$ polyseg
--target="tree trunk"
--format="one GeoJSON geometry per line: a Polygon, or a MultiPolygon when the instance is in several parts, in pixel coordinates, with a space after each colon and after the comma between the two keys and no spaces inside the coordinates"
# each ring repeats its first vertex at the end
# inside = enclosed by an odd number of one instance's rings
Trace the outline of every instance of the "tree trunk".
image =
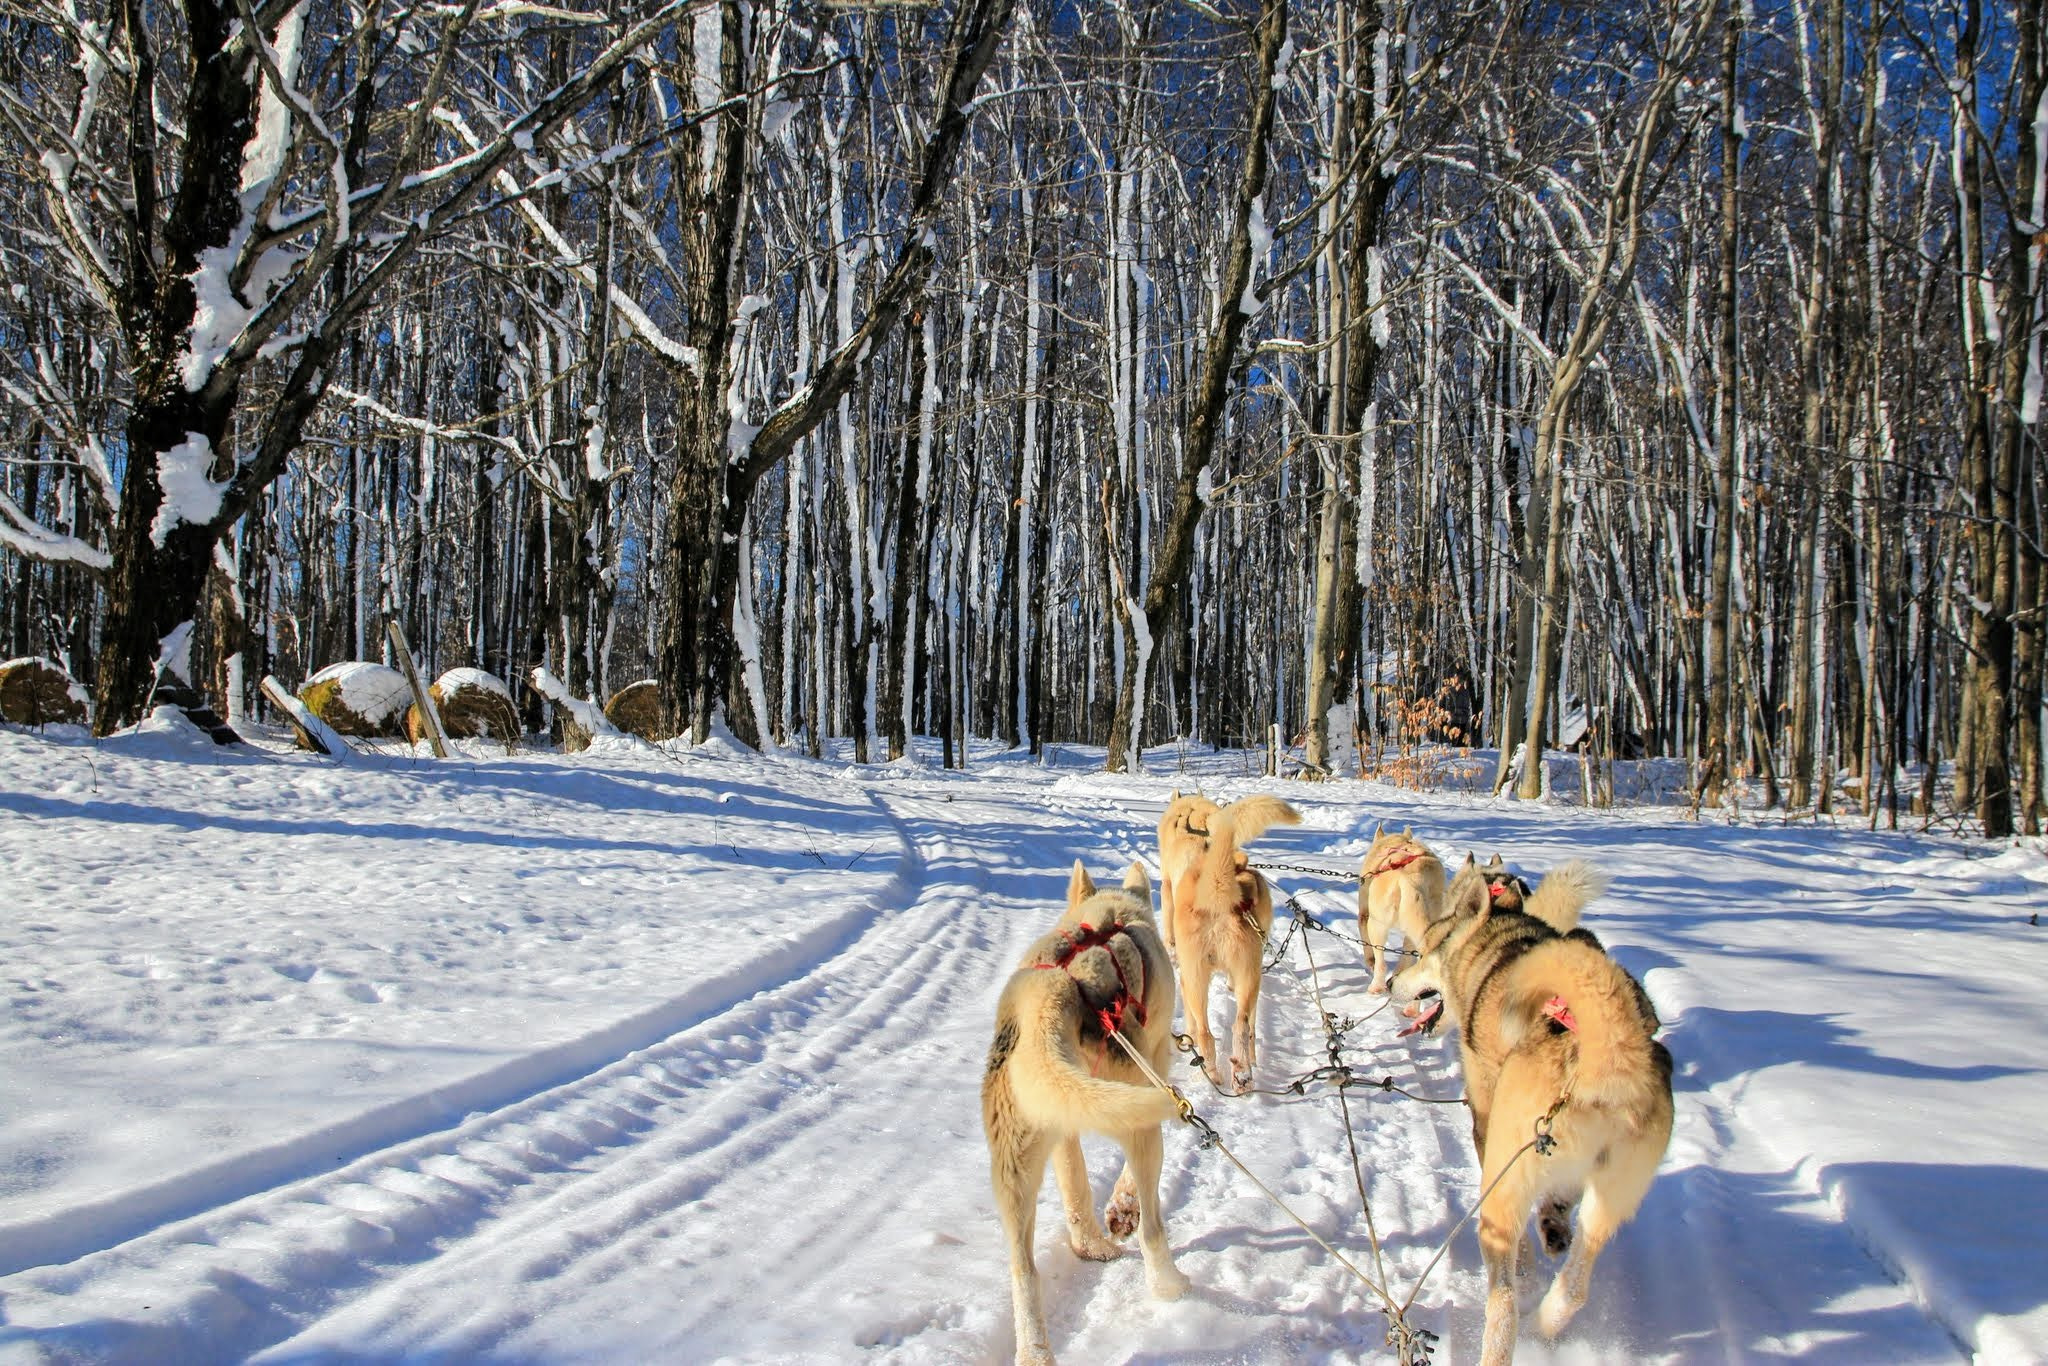
{"type": "Polygon", "coordinates": [[[1335,434],[1340,438],[1325,465],[1318,526],[1311,649],[1307,665],[1305,760],[1309,774],[1326,777],[1330,760],[1329,710],[1344,700],[1356,650],[1361,587],[1355,561],[1359,551],[1352,499],[1361,492],[1362,462],[1373,457],[1371,426],[1377,421],[1375,393],[1386,321],[1374,312],[1385,303],[1379,296],[1377,262],[1394,175],[1387,162],[1395,140],[1380,137],[1375,125],[1396,105],[1397,90],[1377,88],[1379,76],[1398,86],[1384,62],[1376,65],[1363,54],[1375,45],[1390,41],[1382,11],[1375,11],[1371,27],[1359,38],[1356,64],[1370,73],[1367,97],[1353,96],[1351,141],[1358,149],[1374,144],[1374,153],[1361,159],[1357,175],[1342,303],[1342,371],[1335,434]]]}
{"type": "MultiPolygon", "coordinates": [[[[677,471],[667,507],[676,561],[656,677],[671,722],[703,740],[720,711],[751,741],[749,713],[726,704],[737,693],[733,605],[741,586],[738,546],[747,503],[760,480],[833,412],[866,371],[869,360],[924,288],[933,258],[939,199],[968,128],[974,93],[1001,40],[1015,0],[968,0],[955,15],[939,115],[920,155],[899,252],[856,331],[735,452],[725,387],[730,372],[734,281],[743,244],[738,230],[744,211],[746,146],[751,120],[743,113],[721,114],[711,168],[679,177],[691,200],[683,214],[691,305],[690,340],[699,368],[682,370],[677,471]]],[[[745,89],[741,49],[747,26],[740,0],[721,0],[721,90],[745,89]]],[[[697,145],[684,140],[678,153],[686,166],[697,145]]]]}
{"type": "Polygon", "coordinates": [[[1706,750],[1699,791],[1703,803],[1719,803],[1733,763],[1735,722],[1731,584],[1735,543],[1739,341],[1738,229],[1741,113],[1738,71],[1744,12],[1739,0],[1728,0],[1721,61],[1723,86],[1719,247],[1717,370],[1713,549],[1703,674],[1707,688],[1706,750]]]}
{"type": "Polygon", "coordinates": [[[1195,529],[1203,510],[1200,483],[1216,449],[1235,351],[1249,317],[1242,306],[1252,273],[1250,223],[1266,182],[1269,137],[1276,103],[1274,72],[1287,29],[1286,0],[1264,0],[1256,30],[1251,114],[1246,133],[1243,164],[1216,302],[1216,317],[1204,345],[1200,375],[1190,402],[1180,474],[1163,524],[1142,603],[1128,604],[1124,641],[1129,658],[1119,688],[1108,741],[1107,769],[1117,773],[1137,767],[1146,694],[1145,675],[1157,645],[1178,624],[1179,600],[1192,555],[1195,529]]]}
{"type": "Polygon", "coordinates": [[[181,365],[199,304],[195,280],[203,254],[226,247],[241,218],[240,185],[243,151],[253,133],[256,93],[253,64],[228,58],[239,22],[232,5],[193,0],[185,6],[193,63],[181,121],[185,131],[176,196],[160,242],[152,240],[156,198],[154,53],[138,15],[125,24],[134,95],[133,224],[119,309],[135,365],[135,391],[126,431],[127,452],[95,685],[94,728],[102,736],[141,719],[162,668],[189,682],[187,662],[173,641],[182,629],[186,649],[217,537],[218,495],[231,469],[227,432],[239,395],[239,382],[189,389],[181,365]],[[182,491],[168,510],[162,478],[169,472],[182,491]]]}

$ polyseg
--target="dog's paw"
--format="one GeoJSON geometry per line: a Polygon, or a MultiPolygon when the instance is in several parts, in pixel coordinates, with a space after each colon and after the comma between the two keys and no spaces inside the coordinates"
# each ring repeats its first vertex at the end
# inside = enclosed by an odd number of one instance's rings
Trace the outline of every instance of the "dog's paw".
{"type": "Polygon", "coordinates": [[[1539,1219],[1539,1227],[1546,1252],[1553,1257],[1561,1256],[1570,1248],[1573,1236],[1571,1206],[1563,1203],[1552,1203],[1545,1207],[1539,1219]]]}
{"type": "Polygon", "coordinates": [[[1105,1208],[1103,1218],[1111,1236],[1117,1239],[1128,1239],[1136,1230],[1139,1220],[1139,1207],[1135,1192],[1119,1189],[1105,1208]]]}
{"type": "Polygon", "coordinates": [[[1231,1061],[1231,1077],[1233,1089],[1241,1095],[1251,1087],[1253,1076],[1250,1065],[1234,1057],[1231,1061]]]}
{"type": "Polygon", "coordinates": [[[1537,1310],[1537,1328],[1545,1339],[1553,1339],[1563,1332],[1581,1306],[1566,1293],[1562,1277],[1553,1282],[1537,1310]]]}
{"type": "Polygon", "coordinates": [[[1121,1255],[1122,1249],[1119,1243],[1100,1233],[1084,1234],[1078,1232],[1070,1234],[1069,1243],[1072,1250],[1077,1257],[1087,1260],[1106,1261],[1115,1259],[1121,1255]]]}
{"type": "Polygon", "coordinates": [[[1389,993],[1389,983],[1384,980],[1377,980],[1369,983],[1366,992],[1370,995],[1384,995],[1389,993]]]}
{"type": "Polygon", "coordinates": [[[1191,1282],[1187,1276],[1169,1263],[1163,1268],[1148,1268],[1148,1286],[1153,1297],[1160,1300],[1172,1301],[1183,1297],[1191,1287],[1191,1282]]]}

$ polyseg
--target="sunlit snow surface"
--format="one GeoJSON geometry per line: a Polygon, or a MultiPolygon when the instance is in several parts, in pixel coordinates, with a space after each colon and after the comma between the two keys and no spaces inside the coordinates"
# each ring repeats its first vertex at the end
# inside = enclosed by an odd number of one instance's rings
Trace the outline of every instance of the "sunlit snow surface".
{"type": "MultiPolygon", "coordinates": [[[[275,742],[234,752],[165,721],[112,741],[0,731],[0,1360],[996,1361],[1012,1349],[1004,1250],[989,1198],[977,1096],[996,994],[1018,954],[1051,923],[1075,856],[1104,877],[1149,848],[1168,792],[1282,790],[1309,818],[1256,846],[1266,856],[1354,867],[1378,820],[1410,825],[1449,856],[1498,850],[1531,875],[1572,854],[1594,858],[1617,882],[1586,920],[1649,986],[1678,1062],[1678,1128],[1658,1185],[1600,1265],[1588,1309],[1554,1347],[1525,1335],[1518,1361],[2048,1359],[2047,1082],[2048,992],[2048,865],[2038,842],[1995,852],[1941,838],[1490,802],[1372,785],[1264,783],[1239,755],[1149,753],[1146,777],[1101,775],[1099,751],[1056,749],[1049,764],[978,749],[969,772],[751,756],[726,742],[666,753],[612,740],[574,757],[466,745],[442,764],[392,748],[346,770],[275,742]]],[[[1048,1184],[1038,1242],[1055,1348],[1069,1362],[1388,1360],[1374,1298],[1184,1130],[1170,1134],[1164,1187],[1170,1240],[1197,1290],[1175,1305],[1148,1299],[1136,1253],[1104,1266],[1070,1256],[1048,1184]]],[[[1353,1091],[1367,1184],[1400,1296],[1478,1193],[1463,1111],[1353,1091]]],[[[1180,1074],[1230,1146],[1327,1239],[1371,1264],[1335,1096],[1221,1100],[1180,1074]]],[[[1277,1085],[1323,1060],[1298,941],[1261,999],[1261,1084],[1277,1085]]],[[[1417,1297],[1416,1322],[1444,1335],[1441,1362],[1474,1357],[1482,1274],[1469,1225],[1417,1297]]],[[[1458,1094],[1453,1046],[1397,1038],[1391,1011],[1351,1032],[1353,1065],[1425,1095],[1458,1094]]],[[[1355,949],[1313,938],[1333,1010],[1371,1012],[1355,949]]],[[[1349,887],[1287,872],[1280,885],[1340,929],[1351,919],[1349,887]]],[[[1116,1174],[1108,1144],[1089,1143],[1098,1195],[1116,1174]]]]}

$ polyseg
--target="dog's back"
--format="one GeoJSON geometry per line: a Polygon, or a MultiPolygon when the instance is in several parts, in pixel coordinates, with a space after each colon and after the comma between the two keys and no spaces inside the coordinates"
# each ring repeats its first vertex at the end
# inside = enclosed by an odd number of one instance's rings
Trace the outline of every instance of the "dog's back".
{"type": "Polygon", "coordinates": [[[1170,881],[1198,863],[1202,852],[1202,831],[1206,830],[1209,818],[1218,808],[1214,801],[1199,794],[1181,794],[1176,792],[1169,801],[1158,827],[1162,877],[1170,881]]]}
{"type": "Polygon", "coordinates": [[[1147,909],[1128,894],[1111,891],[1081,903],[1027,951],[1002,994],[983,1087],[984,1121],[993,1125],[992,1109],[1007,1100],[1033,1127],[1069,1132],[1114,1133],[1174,1117],[1171,1097],[1151,1086],[1106,1036],[1105,1013],[1122,1024],[1124,1033],[1147,1052],[1146,1043],[1171,1027],[1173,967],[1147,909]]]}
{"type": "Polygon", "coordinates": [[[1497,1017],[1500,1048],[1507,1052],[1546,1043],[1570,1048],[1572,1100],[1588,1105],[1619,1109],[1646,1120],[1654,1117],[1661,1105],[1668,1131],[1670,1104],[1667,1062],[1660,1068],[1655,1056],[1666,1051],[1650,1037],[1658,1023],[1638,982],[1586,936],[1577,934],[1546,939],[1530,947],[1503,973],[1497,1017]]]}

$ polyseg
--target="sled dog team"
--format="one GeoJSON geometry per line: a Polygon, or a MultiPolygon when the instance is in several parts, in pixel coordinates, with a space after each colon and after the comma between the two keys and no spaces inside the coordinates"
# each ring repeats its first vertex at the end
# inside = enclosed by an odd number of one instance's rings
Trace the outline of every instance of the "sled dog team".
{"type": "MultiPolygon", "coordinates": [[[[1077,860],[1063,917],[1028,951],[1002,992],[981,1094],[996,1202],[1008,1244],[1018,1361],[1052,1362],[1033,1249],[1038,1193],[1052,1161],[1073,1253],[1085,1259],[1110,1260],[1135,1230],[1153,1295],[1170,1301],[1190,1287],[1169,1251],[1157,1193],[1163,1153],[1161,1125],[1180,1114],[1177,1097],[1145,1074],[1170,1077],[1176,979],[1187,1031],[1209,1079],[1227,1093],[1248,1089],[1256,1066],[1256,1006],[1273,907],[1271,888],[1241,847],[1274,825],[1300,822],[1294,807],[1267,795],[1226,804],[1175,792],[1159,825],[1161,890],[1156,924],[1147,872],[1133,862],[1119,887],[1099,888],[1077,860]],[[1098,1220],[1079,1140],[1081,1132],[1104,1133],[1120,1142],[1127,1161],[1098,1220]],[[1215,974],[1223,974],[1236,1007],[1225,1070],[1211,1031],[1208,1002],[1215,974]]],[[[1455,875],[1412,833],[1379,831],[1364,859],[1357,917],[1372,969],[1369,993],[1390,993],[1412,1019],[1403,1034],[1434,1028],[1446,1015],[1456,1027],[1484,1194],[1476,1222],[1488,1280],[1482,1366],[1509,1363],[1518,1331],[1517,1269],[1534,1267],[1527,1227],[1533,1214],[1547,1253],[1566,1256],[1537,1311],[1540,1331],[1555,1337],[1584,1303],[1593,1260],[1642,1201],[1669,1140],[1673,1117],[1670,1053],[1652,1038],[1660,1023],[1644,991],[1577,922],[1606,880],[1583,860],[1560,865],[1532,889],[1495,857],[1484,866],[1469,857],[1455,875]],[[1390,935],[1398,929],[1407,963],[1389,973],[1390,935]]]]}

